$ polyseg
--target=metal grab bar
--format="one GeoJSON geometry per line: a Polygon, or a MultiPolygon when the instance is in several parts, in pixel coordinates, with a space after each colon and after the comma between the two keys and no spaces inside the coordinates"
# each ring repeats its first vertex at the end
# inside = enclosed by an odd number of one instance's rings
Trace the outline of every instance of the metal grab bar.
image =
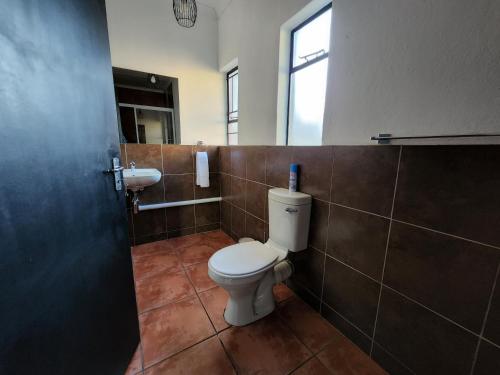
{"type": "Polygon", "coordinates": [[[380,134],[377,136],[372,136],[370,140],[377,140],[379,144],[389,144],[391,140],[417,139],[427,139],[450,138],[462,138],[485,137],[500,137],[500,132],[499,134],[483,133],[474,133],[470,134],[446,135],[422,136],[393,136],[390,134],[380,134]]]}
{"type": "Polygon", "coordinates": [[[138,207],[138,211],[145,211],[164,208],[173,207],[184,206],[198,204],[216,202],[222,201],[222,197],[214,197],[212,198],[198,199],[185,201],[169,202],[159,203],[155,204],[139,205],[138,207]]]}

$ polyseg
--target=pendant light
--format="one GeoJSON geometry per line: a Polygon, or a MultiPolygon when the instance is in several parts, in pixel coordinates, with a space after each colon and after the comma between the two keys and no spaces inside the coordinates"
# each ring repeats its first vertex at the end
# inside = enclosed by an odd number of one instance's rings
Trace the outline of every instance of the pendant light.
{"type": "Polygon", "coordinates": [[[197,15],[197,6],[195,0],[173,0],[173,9],[175,17],[179,25],[184,26],[182,27],[190,28],[194,26],[196,21],[197,15]]]}

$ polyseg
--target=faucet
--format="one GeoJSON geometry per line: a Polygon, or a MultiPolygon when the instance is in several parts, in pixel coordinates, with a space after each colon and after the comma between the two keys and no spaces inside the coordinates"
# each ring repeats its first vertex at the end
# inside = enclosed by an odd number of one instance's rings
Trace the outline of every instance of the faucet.
{"type": "Polygon", "coordinates": [[[130,168],[133,174],[134,173],[135,173],[136,164],[135,161],[131,161],[130,164],[130,168]]]}

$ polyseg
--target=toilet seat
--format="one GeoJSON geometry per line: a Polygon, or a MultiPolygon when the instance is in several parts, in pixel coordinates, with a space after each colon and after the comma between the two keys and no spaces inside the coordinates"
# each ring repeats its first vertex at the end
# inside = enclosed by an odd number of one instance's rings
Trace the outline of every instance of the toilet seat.
{"type": "Polygon", "coordinates": [[[209,264],[209,268],[214,272],[224,277],[235,278],[248,277],[265,271],[274,266],[278,258],[278,254],[269,247],[257,241],[242,243],[229,246],[216,252],[210,259],[209,264]]]}

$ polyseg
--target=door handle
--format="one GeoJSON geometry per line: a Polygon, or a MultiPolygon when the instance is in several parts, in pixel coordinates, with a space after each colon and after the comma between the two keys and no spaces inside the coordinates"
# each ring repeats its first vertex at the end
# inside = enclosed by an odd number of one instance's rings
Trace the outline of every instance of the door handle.
{"type": "Polygon", "coordinates": [[[118,157],[114,157],[113,159],[112,157],[112,168],[104,171],[102,171],[106,174],[112,174],[114,175],[115,185],[115,190],[117,191],[121,191],[122,189],[122,178],[121,173],[124,169],[124,167],[120,165],[120,160],[118,157]]]}

